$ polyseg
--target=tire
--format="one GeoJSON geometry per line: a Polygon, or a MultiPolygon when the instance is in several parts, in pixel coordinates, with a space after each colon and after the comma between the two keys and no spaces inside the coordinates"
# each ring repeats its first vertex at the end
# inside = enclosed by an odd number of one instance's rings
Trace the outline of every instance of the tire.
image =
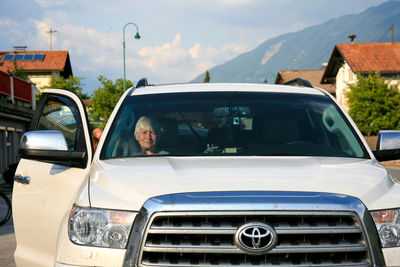
{"type": "Polygon", "coordinates": [[[0,192],[0,226],[5,224],[10,219],[12,211],[11,207],[11,203],[9,199],[4,193],[0,192]]]}

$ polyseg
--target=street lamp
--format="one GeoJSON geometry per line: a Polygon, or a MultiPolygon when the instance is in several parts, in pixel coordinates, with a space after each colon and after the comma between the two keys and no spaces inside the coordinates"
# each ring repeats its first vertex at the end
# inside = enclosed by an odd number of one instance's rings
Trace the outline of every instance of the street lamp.
{"type": "Polygon", "coordinates": [[[125,24],[123,28],[123,60],[124,78],[124,91],[126,91],[126,72],[125,55],[125,28],[129,25],[133,25],[135,26],[137,31],[135,36],[134,38],[138,40],[140,39],[140,37],[138,27],[135,23],[129,22],[125,24]]]}

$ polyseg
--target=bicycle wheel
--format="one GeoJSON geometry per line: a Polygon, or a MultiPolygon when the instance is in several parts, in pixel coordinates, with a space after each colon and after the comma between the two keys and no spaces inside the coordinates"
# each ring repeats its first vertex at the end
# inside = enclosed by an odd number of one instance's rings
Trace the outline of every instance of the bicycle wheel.
{"type": "Polygon", "coordinates": [[[0,226],[6,223],[10,219],[11,215],[11,203],[9,199],[4,193],[0,192],[0,226]]]}

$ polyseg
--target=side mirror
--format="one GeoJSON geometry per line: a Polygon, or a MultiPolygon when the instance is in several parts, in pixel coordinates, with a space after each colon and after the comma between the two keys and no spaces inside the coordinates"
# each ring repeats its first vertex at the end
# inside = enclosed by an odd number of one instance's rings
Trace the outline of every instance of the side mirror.
{"type": "Polygon", "coordinates": [[[35,131],[27,132],[22,136],[20,144],[19,153],[21,158],[35,160],[52,163],[69,166],[72,167],[85,168],[87,163],[87,155],[86,151],[69,151],[65,137],[60,131],[52,130],[42,130],[40,131],[35,131]]]}
{"type": "Polygon", "coordinates": [[[378,139],[376,149],[373,153],[378,161],[384,161],[400,159],[400,131],[396,130],[381,130],[378,134],[378,139]]]}
{"type": "Polygon", "coordinates": [[[26,132],[21,139],[20,145],[20,149],[37,150],[55,150],[68,151],[68,147],[64,135],[60,131],[52,130],[42,130],[40,131],[36,131],[26,132]]]}

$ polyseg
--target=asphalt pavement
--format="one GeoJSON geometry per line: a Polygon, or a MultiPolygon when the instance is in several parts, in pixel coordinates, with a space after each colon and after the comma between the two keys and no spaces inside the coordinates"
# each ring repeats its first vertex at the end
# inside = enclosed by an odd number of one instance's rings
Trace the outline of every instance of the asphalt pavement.
{"type": "MultiPolygon", "coordinates": [[[[0,226],[0,267],[16,267],[13,256],[16,247],[16,243],[13,224],[12,216],[9,221],[4,225],[0,226]]],[[[12,187],[5,183],[0,183],[0,191],[4,193],[8,196],[11,201],[12,199],[12,187]]],[[[0,182],[4,182],[1,178],[0,182]]]]}

